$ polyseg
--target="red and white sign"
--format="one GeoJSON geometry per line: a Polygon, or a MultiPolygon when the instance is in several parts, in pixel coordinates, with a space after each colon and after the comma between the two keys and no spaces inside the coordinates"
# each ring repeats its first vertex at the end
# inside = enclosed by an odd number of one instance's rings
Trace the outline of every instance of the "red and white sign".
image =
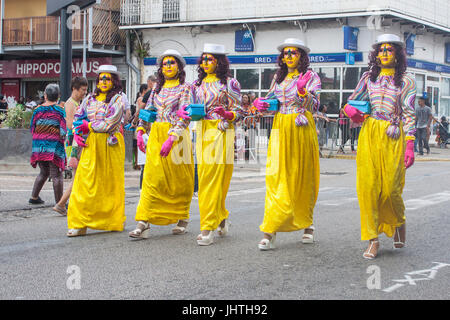
{"type": "MultiPolygon", "coordinates": [[[[60,72],[60,61],[55,59],[49,60],[22,60],[0,61],[0,78],[12,78],[16,79],[21,78],[59,78],[60,72]]],[[[96,77],[95,71],[97,70],[100,65],[112,63],[112,58],[108,57],[103,58],[88,58],[86,62],[86,77],[96,77]]],[[[72,76],[82,76],[82,71],[83,63],[82,59],[72,59],[72,76]]]]}

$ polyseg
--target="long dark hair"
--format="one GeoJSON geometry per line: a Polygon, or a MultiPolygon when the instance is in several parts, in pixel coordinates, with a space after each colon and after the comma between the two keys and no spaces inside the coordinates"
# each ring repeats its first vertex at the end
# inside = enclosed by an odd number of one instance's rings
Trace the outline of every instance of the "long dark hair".
{"type": "MultiPolygon", "coordinates": [[[[157,81],[156,79],[157,84],[156,86],[155,93],[159,93],[163,86],[166,80],[162,71],[162,63],[164,59],[161,59],[161,60],[157,73],[157,81]]],[[[178,67],[178,75],[179,83],[184,85],[185,81],[186,73],[185,73],[183,65],[180,60],[176,57],[174,57],[177,63],[178,67]]]]}
{"type": "MultiPolygon", "coordinates": [[[[216,60],[217,58],[217,66],[215,71],[217,78],[219,78],[221,83],[226,85],[227,83],[227,78],[232,76],[230,69],[230,64],[228,58],[224,55],[218,55],[212,54],[212,55],[216,60]]],[[[203,53],[198,61],[198,65],[197,69],[198,73],[198,78],[195,83],[196,86],[200,86],[203,80],[207,75],[207,74],[203,69],[201,66],[203,56],[208,53],[203,53]]]]}
{"type": "MultiPolygon", "coordinates": [[[[278,84],[284,81],[284,80],[288,73],[288,68],[286,64],[282,60],[284,57],[284,48],[278,57],[277,61],[279,68],[276,73],[276,81],[278,84]]],[[[299,48],[298,49],[300,53],[300,59],[297,68],[297,69],[301,75],[302,74],[306,73],[310,64],[309,56],[308,55],[305,51],[299,48]]]]}
{"type": "MultiPolygon", "coordinates": [[[[109,103],[112,98],[113,97],[117,94],[120,94],[122,91],[122,87],[120,79],[118,75],[113,73],[109,73],[111,74],[111,79],[113,83],[113,87],[112,88],[108,93],[105,100],[105,103],[109,103]]],[[[101,92],[101,91],[97,86],[94,92],[94,97],[97,97],[101,92]]],[[[96,84],[98,85],[100,81],[100,73],[99,73],[96,80],[96,84]]]]}
{"type": "MultiPolygon", "coordinates": [[[[407,67],[407,61],[405,49],[400,46],[396,44],[392,44],[395,50],[395,56],[397,62],[395,68],[394,83],[396,87],[400,88],[402,85],[403,75],[405,74],[407,67]]],[[[374,50],[370,52],[369,57],[369,69],[370,81],[375,82],[381,70],[379,58],[378,60],[377,56],[380,48],[382,44],[378,44],[374,50]]]]}

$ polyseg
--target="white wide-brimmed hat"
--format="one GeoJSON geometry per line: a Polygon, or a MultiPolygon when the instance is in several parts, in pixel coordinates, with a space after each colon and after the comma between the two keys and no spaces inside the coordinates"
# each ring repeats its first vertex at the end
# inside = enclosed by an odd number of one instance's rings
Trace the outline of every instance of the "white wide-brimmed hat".
{"type": "Polygon", "coordinates": [[[310,51],[310,50],[304,43],[304,42],[298,39],[294,38],[286,38],[283,43],[278,46],[277,48],[281,53],[285,47],[295,47],[301,49],[307,53],[311,52],[310,51]]]}
{"type": "Polygon", "coordinates": [[[203,53],[216,54],[222,55],[226,55],[227,54],[225,51],[225,47],[224,45],[208,43],[205,43],[204,46],[203,53]]]}
{"type": "Polygon", "coordinates": [[[186,66],[186,62],[185,60],[177,50],[171,49],[169,49],[167,50],[157,58],[157,64],[160,65],[162,60],[166,57],[168,56],[172,56],[178,58],[181,63],[183,68],[186,66]]]}
{"type": "Polygon", "coordinates": [[[100,65],[98,69],[95,71],[93,71],[97,74],[104,73],[108,73],[115,74],[119,76],[122,74],[118,71],[116,66],[112,65],[100,65]]]}
{"type": "Polygon", "coordinates": [[[392,34],[382,34],[377,37],[376,42],[371,46],[375,49],[379,44],[388,43],[397,44],[401,46],[401,47],[405,47],[405,43],[401,40],[399,36],[392,34]]]}

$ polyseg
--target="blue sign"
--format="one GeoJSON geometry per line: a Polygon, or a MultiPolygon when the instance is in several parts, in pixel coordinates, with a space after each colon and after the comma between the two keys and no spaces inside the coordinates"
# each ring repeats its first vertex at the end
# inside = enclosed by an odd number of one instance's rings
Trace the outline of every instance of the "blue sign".
{"type": "Polygon", "coordinates": [[[427,70],[436,72],[449,73],[450,73],[450,66],[439,64],[424,61],[412,59],[408,59],[407,62],[408,67],[414,68],[427,70]]]}
{"type": "Polygon", "coordinates": [[[359,29],[354,27],[347,26],[343,26],[344,38],[344,49],[349,50],[357,50],[358,46],[358,39],[359,29]]]}
{"type": "Polygon", "coordinates": [[[407,55],[414,55],[414,43],[416,38],[416,34],[404,33],[404,35],[406,43],[406,51],[407,55]]]}
{"type": "MultiPolygon", "coordinates": [[[[278,55],[229,55],[228,58],[231,64],[275,64],[277,61],[278,55]]],[[[309,54],[310,62],[313,63],[325,63],[338,62],[345,63],[349,59],[347,56],[348,53],[342,52],[344,53],[335,53],[313,54],[309,54]]],[[[184,57],[187,65],[195,65],[199,63],[200,57],[184,57]]],[[[350,54],[352,54],[354,58],[354,62],[359,62],[363,61],[363,56],[362,52],[355,52],[350,54]]],[[[156,58],[144,58],[144,65],[156,65],[156,58]]]]}
{"type": "Polygon", "coordinates": [[[346,64],[350,65],[354,65],[355,61],[355,54],[353,53],[346,53],[346,64]]]}
{"type": "Polygon", "coordinates": [[[445,46],[445,63],[450,63],[450,43],[446,43],[445,46]]]}
{"type": "Polygon", "coordinates": [[[254,50],[253,39],[254,41],[254,31],[250,32],[250,30],[237,30],[235,33],[235,51],[238,52],[253,52],[254,50]]]}

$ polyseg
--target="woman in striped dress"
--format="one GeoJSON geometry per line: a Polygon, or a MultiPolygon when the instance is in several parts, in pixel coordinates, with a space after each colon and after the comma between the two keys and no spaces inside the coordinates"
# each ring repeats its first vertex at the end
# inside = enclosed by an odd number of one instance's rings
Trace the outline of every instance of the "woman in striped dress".
{"type": "Polygon", "coordinates": [[[123,136],[119,130],[123,117],[123,106],[119,74],[116,67],[111,65],[101,65],[98,70],[97,87],[94,93],[85,98],[75,114],[74,121],[83,120],[83,123],[74,129],[74,139],[78,146],[83,147],[76,173],[70,198],[67,217],[69,230],[67,236],[72,237],[86,234],[87,228],[98,230],[115,231],[122,231],[124,227],[125,217],[124,163],[125,159],[125,146],[123,136]],[[88,135],[86,141],[81,135],[88,135]]]}
{"type": "Polygon", "coordinates": [[[66,159],[64,147],[64,143],[66,132],[66,124],[64,111],[57,103],[60,92],[57,84],[49,84],[45,89],[44,97],[46,101],[34,110],[31,122],[30,130],[32,135],[32,153],[30,161],[31,165],[35,168],[39,164],[40,172],[34,183],[31,197],[28,202],[31,204],[41,204],[45,202],[38,195],[49,176],[52,178],[55,202],[58,203],[62,196],[63,192],[63,173],[66,163],[66,159]]]}
{"type": "Polygon", "coordinates": [[[357,192],[359,201],[361,222],[361,240],[369,240],[369,246],[362,256],[367,259],[372,259],[377,256],[379,245],[378,235],[384,233],[390,237],[394,236],[394,248],[402,248],[405,244],[406,231],[405,224],[404,206],[402,195],[405,179],[405,170],[414,163],[414,155],[415,111],[414,107],[416,92],[414,79],[405,73],[407,66],[406,56],[403,43],[397,35],[384,34],[378,37],[377,41],[373,46],[374,50],[369,54],[369,65],[370,71],[364,73],[349,100],[370,101],[371,109],[370,115],[365,116],[357,109],[347,104],[344,111],[354,122],[363,123],[358,142],[357,163],[357,192]]]}
{"type": "Polygon", "coordinates": [[[151,124],[147,149],[142,136],[146,131],[141,120],[137,129],[137,143],[139,148],[147,154],[142,185],[141,196],[137,207],[135,219],[137,223],[136,229],[129,233],[130,237],[140,239],[149,238],[150,224],[157,225],[177,224],[172,230],[172,234],[185,234],[188,222],[190,206],[194,189],[194,166],[189,132],[187,128],[188,123],[177,115],[178,111],[189,103],[190,86],[185,82],[184,59],[177,50],[167,50],[156,60],[159,66],[157,83],[148,100],[146,109],[157,110],[156,121],[151,124]]]}
{"type": "Polygon", "coordinates": [[[214,240],[214,232],[217,228],[219,236],[225,236],[228,232],[229,224],[228,219],[229,213],[225,206],[225,201],[232,175],[234,164],[234,123],[240,119],[244,113],[241,107],[240,85],[238,81],[231,77],[228,60],[225,54],[225,46],[216,44],[205,44],[203,52],[198,67],[198,79],[192,87],[191,103],[198,104],[204,104],[206,111],[206,115],[204,119],[198,122],[196,131],[197,135],[196,151],[198,166],[199,189],[198,194],[199,202],[201,234],[197,236],[197,243],[202,246],[211,245],[214,240]]]}
{"type": "Polygon", "coordinates": [[[281,108],[276,113],[268,147],[266,178],[266,194],[264,219],[260,229],[264,233],[264,237],[258,244],[259,250],[268,250],[274,248],[275,236],[277,232],[290,232],[304,229],[302,243],[312,243],[314,239],[313,212],[319,191],[319,149],[315,123],[312,114],[318,109],[321,86],[321,82],[318,74],[309,69],[309,48],[305,46],[301,40],[291,38],[286,40],[277,48],[281,52],[278,58],[279,69],[274,78],[270,89],[266,97],[255,100],[254,104],[260,112],[266,112],[268,105],[265,99],[278,99],[281,108]]]}

